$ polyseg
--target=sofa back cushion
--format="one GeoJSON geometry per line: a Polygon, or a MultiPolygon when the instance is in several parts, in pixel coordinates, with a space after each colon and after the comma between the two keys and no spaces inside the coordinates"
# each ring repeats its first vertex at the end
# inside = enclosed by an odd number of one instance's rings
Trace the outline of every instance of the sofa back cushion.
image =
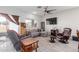
{"type": "Polygon", "coordinates": [[[9,30],[7,31],[8,35],[8,36],[12,42],[14,47],[16,50],[16,51],[20,51],[20,43],[18,35],[19,36],[14,30],[9,30]]]}
{"type": "Polygon", "coordinates": [[[8,30],[7,32],[9,37],[14,45],[18,43],[19,39],[17,33],[16,32],[12,30],[8,30]]]}

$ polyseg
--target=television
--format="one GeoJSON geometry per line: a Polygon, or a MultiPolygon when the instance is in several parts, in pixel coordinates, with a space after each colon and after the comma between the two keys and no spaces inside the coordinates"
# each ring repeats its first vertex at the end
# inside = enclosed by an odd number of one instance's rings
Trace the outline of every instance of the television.
{"type": "Polygon", "coordinates": [[[46,19],[47,24],[54,25],[58,24],[57,23],[57,17],[53,17],[55,18],[50,18],[46,19]]]}

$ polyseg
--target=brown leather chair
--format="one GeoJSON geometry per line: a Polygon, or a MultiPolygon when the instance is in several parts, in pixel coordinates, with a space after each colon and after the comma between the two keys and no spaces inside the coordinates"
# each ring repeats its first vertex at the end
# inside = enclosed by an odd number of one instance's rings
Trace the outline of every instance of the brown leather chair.
{"type": "Polygon", "coordinates": [[[53,39],[56,39],[56,30],[51,30],[50,40],[51,38],[50,42],[55,43],[55,40],[53,39]]]}
{"type": "Polygon", "coordinates": [[[64,28],[64,32],[63,32],[59,41],[63,43],[68,43],[68,41],[71,35],[71,31],[73,31],[69,28],[64,28]]]}
{"type": "Polygon", "coordinates": [[[79,31],[77,29],[77,34],[78,40],[79,42],[79,31]]]}
{"type": "Polygon", "coordinates": [[[77,29],[77,33],[78,41],[78,53],[79,51],[79,31],[77,29]]]}

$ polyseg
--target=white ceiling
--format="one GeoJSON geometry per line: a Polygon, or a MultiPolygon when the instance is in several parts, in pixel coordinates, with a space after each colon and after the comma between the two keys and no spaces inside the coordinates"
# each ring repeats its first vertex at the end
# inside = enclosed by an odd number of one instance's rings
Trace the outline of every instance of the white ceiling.
{"type": "MultiPolygon", "coordinates": [[[[15,12],[15,10],[20,12],[22,13],[29,14],[33,14],[31,13],[35,12],[39,15],[42,15],[45,7],[44,5],[42,8],[38,9],[37,6],[0,6],[0,8],[8,9],[6,8],[11,9],[13,9],[15,12]]],[[[66,10],[78,7],[79,6],[48,6],[49,11],[51,9],[56,9],[56,11],[51,12],[54,13],[66,10]]]]}
{"type": "MultiPolygon", "coordinates": [[[[30,13],[37,12],[38,14],[43,12],[45,7],[44,5],[42,8],[38,9],[37,6],[22,6],[18,7],[15,7],[25,13],[30,13]]],[[[56,9],[56,11],[53,11],[53,13],[63,11],[65,10],[75,8],[79,6],[48,6],[48,9],[51,10],[52,9],[56,9]]]]}

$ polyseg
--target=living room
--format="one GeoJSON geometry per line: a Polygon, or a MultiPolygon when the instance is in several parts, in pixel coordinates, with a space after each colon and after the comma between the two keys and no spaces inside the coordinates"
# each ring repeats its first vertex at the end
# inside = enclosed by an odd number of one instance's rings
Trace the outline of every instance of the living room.
{"type": "MultiPolygon", "coordinates": [[[[6,22],[10,23],[6,26],[4,26],[4,27],[6,30],[5,30],[2,29],[3,27],[0,23],[0,26],[2,26],[0,30],[0,32],[7,32],[6,29],[7,30],[12,30],[19,34],[23,37],[26,38],[24,37],[29,37],[25,39],[27,39],[31,38],[36,39],[36,45],[37,45],[34,49],[34,51],[36,47],[37,47],[36,51],[41,52],[77,52],[78,50],[78,41],[74,41],[72,40],[74,36],[76,39],[77,35],[77,30],[79,30],[78,25],[79,25],[78,20],[79,16],[78,18],[79,12],[79,7],[77,6],[22,6],[24,7],[20,6],[15,6],[17,7],[13,6],[15,7],[11,6],[2,6],[4,7],[0,7],[0,14],[4,16],[4,15],[6,16],[8,16],[4,14],[8,14],[8,15],[11,19],[11,20],[6,22]],[[59,40],[57,36],[54,40],[56,41],[54,42],[50,42],[51,38],[51,30],[59,29],[57,30],[61,33],[65,32],[64,31],[64,28],[70,28],[72,30],[71,33],[70,37],[69,37],[67,45],[66,43],[63,43],[59,42],[59,40]],[[53,22],[55,23],[50,24],[51,21],[52,23],[52,21],[47,20],[49,21],[46,20],[51,18],[53,19],[56,18],[55,22],[54,20],[53,22]],[[19,16],[19,17],[18,21],[14,20],[16,19],[14,18],[10,15],[18,16],[19,16]],[[13,20],[14,22],[11,21],[13,20]],[[18,23],[19,21],[19,25],[18,23]]],[[[10,40],[7,41],[3,41],[4,40],[6,39],[0,39],[3,40],[1,41],[1,45],[0,47],[1,47],[0,51],[4,51],[2,52],[6,51],[7,52],[12,51],[12,52],[17,50],[17,47],[14,48],[14,42],[12,42],[12,39],[10,43],[10,40]]],[[[10,33],[9,32],[9,36],[11,33],[12,37],[11,35],[10,38],[11,40],[11,36],[12,38],[13,36],[12,32],[10,33]]],[[[3,21],[0,20],[2,23],[3,21]]],[[[34,40],[32,43],[35,42],[34,40]]],[[[0,19],[4,19],[2,18],[0,18],[0,19]]],[[[4,37],[2,36],[1,36],[2,38],[4,37]]],[[[28,40],[27,44],[29,42],[28,40]]],[[[26,48],[25,52],[27,50],[26,48]]],[[[16,39],[15,41],[17,41],[16,39]]],[[[16,45],[18,45],[17,43],[16,45]]],[[[24,51],[23,49],[22,51],[24,51]]]]}

